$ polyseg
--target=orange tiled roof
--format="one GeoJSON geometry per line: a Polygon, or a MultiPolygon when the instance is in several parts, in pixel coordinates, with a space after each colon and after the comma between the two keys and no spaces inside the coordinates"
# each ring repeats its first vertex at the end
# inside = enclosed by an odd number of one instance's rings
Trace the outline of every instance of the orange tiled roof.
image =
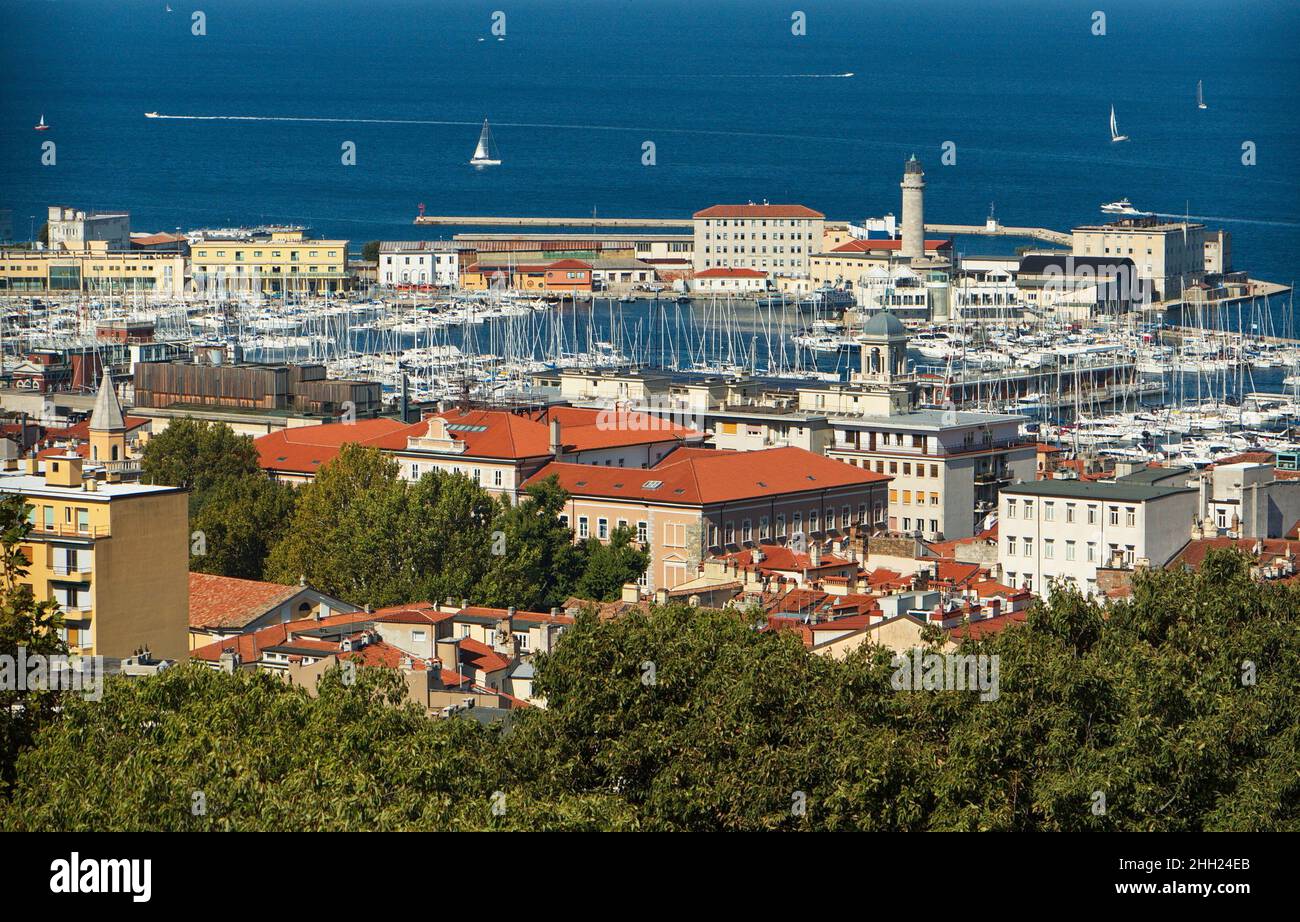
{"type": "Polygon", "coordinates": [[[302,590],[301,586],[233,578],[191,571],[189,575],[189,623],[191,628],[241,628],[292,598],[302,590]]]}
{"type": "MultiPolygon", "coordinates": [[[[883,238],[881,239],[854,239],[834,248],[829,252],[836,253],[858,253],[879,250],[891,251],[901,249],[902,243],[901,238],[883,238]]],[[[928,239],[923,242],[926,251],[936,251],[942,248],[951,247],[952,239],[928,239]]]]}
{"type": "Polygon", "coordinates": [[[789,219],[793,218],[824,219],[824,214],[801,205],[763,204],[746,204],[744,205],[716,205],[694,213],[693,218],[766,218],[789,219]]]}
{"type": "Polygon", "coordinates": [[[746,268],[716,267],[698,271],[693,275],[697,279],[722,278],[765,278],[767,273],[761,270],[746,268]]]}
{"type": "Polygon", "coordinates": [[[746,452],[735,452],[681,447],[647,470],[610,468],[552,461],[526,481],[525,486],[554,475],[565,490],[574,495],[629,499],[685,505],[703,505],[754,497],[768,497],[837,487],[887,482],[891,478],[795,447],[785,447],[746,452]]]}
{"type": "Polygon", "coordinates": [[[424,423],[406,424],[396,420],[382,418],[359,420],[352,423],[334,423],[288,428],[257,438],[254,443],[259,455],[260,466],[265,470],[313,474],[324,464],[332,460],[345,444],[360,444],[386,449],[405,448],[408,435],[423,433],[424,423]]]}

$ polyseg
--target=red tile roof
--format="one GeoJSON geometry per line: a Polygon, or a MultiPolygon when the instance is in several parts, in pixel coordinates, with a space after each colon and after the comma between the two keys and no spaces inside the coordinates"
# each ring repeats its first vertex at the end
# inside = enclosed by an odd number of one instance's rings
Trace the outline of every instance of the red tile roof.
{"type": "Polygon", "coordinates": [[[693,218],[765,218],[788,219],[794,218],[825,219],[825,214],[800,205],[762,204],[746,204],[744,205],[716,205],[694,213],[693,218]]]}
{"type": "Polygon", "coordinates": [[[722,556],[726,559],[734,559],[743,568],[753,567],[762,570],[773,570],[791,572],[803,571],[808,569],[841,568],[853,565],[853,561],[828,553],[822,555],[817,568],[813,567],[810,554],[806,552],[799,552],[790,547],[777,544],[765,544],[759,548],[763,553],[763,561],[754,561],[755,549],[746,549],[722,556]]]}
{"type": "Polygon", "coordinates": [[[278,607],[302,591],[301,586],[233,578],[203,573],[191,572],[189,576],[189,623],[191,628],[241,628],[278,607]]]}
{"type": "Polygon", "coordinates": [[[525,486],[554,475],[564,489],[573,495],[631,499],[681,505],[696,506],[755,497],[769,497],[837,487],[888,482],[889,477],[819,455],[794,446],[747,452],[738,452],[685,448],[679,448],[650,469],[620,469],[552,461],[526,481],[525,486]]]}
{"type": "Polygon", "coordinates": [[[765,278],[767,273],[760,270],[745,268],[737,268],[717,267],[698,271],[693,275],[697,279],[722,278],[765,278]]]}
{"type": "Polygon", "coordinates": [[[234,635],[197,648],[190,652],[190,658],[208,662],[218,662],[223,651],[237,652],[243,664],[257,663],[260,659],[261,652],[268,648],[283,645],[292,639],[295,632],[302,632],[321,627],[333,627],[364,622],[369,617],[363,612],[333,615],[320,619],[303,619],[298,621],[273,625],[253,632],[234,635]]]}
{"type": "Polygon", "coordinates": [[[1017,611],[979,620],[956,626],[948,631],[948,636],[955,641],[959,641],[967,639],[978,639],[998,633],[1016,624],[1025,623],[1028,614],[1024,611],[1017,611]]]}
{"type": "Polygon", "coordinates": [[[423,424],[407,424],[388,418],[356,420],[352,423],[334,423],[288,428],[257,438],[254,443],[259,455],[259,463],[264,470],[314,474],[321,465],[331,461],[345,444],[360,444],[386,449],[405,448],[408,435],[423,433],[423,424]]]}
{"type": "MultiPolygon", "coordinates": [[[[883,238],[881,239],[855,239],[842,244],[832,249],[831,253],[857,253],[875,251],[887,251],[900,250],[902,246],[902,238],[883,238]]],[[[930,251],[951,247],[952,243],[951,239],[939,239],[931,240],[927,239],[924,243],[925,250],[930,251]]]]}

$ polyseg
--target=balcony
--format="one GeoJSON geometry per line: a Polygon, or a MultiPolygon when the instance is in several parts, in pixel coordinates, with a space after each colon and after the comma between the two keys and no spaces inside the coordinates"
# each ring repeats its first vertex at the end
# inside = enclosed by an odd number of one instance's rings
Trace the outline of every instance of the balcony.
{"type": "Polygon", "coordinates": [[[87,525],[79,527],[73,523],[55,523],[47,524],[38,522],[31,525],[31,538],[46,538],[51,537],[93,539],[110,537],[110,531],[108,526],[87,525]]]}
{"type": "Polygon", "coordinates": [[[90,580],[93,570],[88,566],[85,567],[71,566],[64,564],[56,564],[51,568],[51,572],[56,576],[65,581],[80,582],[84,583],[90,580]]]}

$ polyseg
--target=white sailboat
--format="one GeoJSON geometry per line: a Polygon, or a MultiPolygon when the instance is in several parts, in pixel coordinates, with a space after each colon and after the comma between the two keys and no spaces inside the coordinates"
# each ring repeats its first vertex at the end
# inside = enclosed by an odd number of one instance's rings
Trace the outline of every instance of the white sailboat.
{"type": "Polygon", "coordinates": [[[1197,88],[1197,108],[1203,110],[1208,108],[1203,97],[1203,82],[1198,79],[1197,88]]]}
{"type": "Polygon", "coordinates": [[[1129,136],[1118,133],[1117,124],[1114,106],[1112,104],[1110,114],[1110,125],[1111,139],[1112,143],[1120,142],[1129,140],[1129,136]]]}
{"type": "Polygon", "coordinates": [[[492,138],[491,131],[487,120],[485,118],[473,157],[470,159],[470,164],[478,167],[500,165],[501,161],[492,138]]]}

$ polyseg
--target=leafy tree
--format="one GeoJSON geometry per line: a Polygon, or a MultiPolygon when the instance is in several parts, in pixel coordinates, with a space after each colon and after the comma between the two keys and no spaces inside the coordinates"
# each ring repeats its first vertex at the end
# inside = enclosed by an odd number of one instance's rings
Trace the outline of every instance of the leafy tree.
{"type": "Polygon", "coordinates": [[[373,240],[364,244],[362,250],[362,260],[368,262],[377,262],[379,257],[380,240],[373,240]]]}
{"type": "Polygon", "coordinates": [[[219,482],[209,492],[207,500],[192,518],[192,529],[201,534],[200,554],[191,553],[190,570],[246,579],[263,580],[265,563],[271,549],[286,532],[294,514],[295,498],[294,488],[256,473],[219,482]]]}
{"type": "Polygon", "coordinates": [[[590,539],[585,568],[576,588],[576,595],[581,598],[602,601],[614,601],[620,597],[623,584],[638,580],[645,572],[650,562],[649,552],[633,545],[634,532],[626,526],[615,528],[607,545],[596,539],[590,539]]]}
{"type": "Polygon", "coordinates": [[[490,528],[495,506],[491,496],[462,476],[430,471],[415,485],[399,478],[397,462],[372,447],[349,444],[318,471],[315,481],[301,488],[295,513],[285,537],[273,548],[265,569],[269,578],[291,583],[303,575],[316,588],[356,604],[392,605],[434,598],[469,596],[484,569],[489,555],[490,528]]]}
{"type": "MultiPolygon", "coordinates": [[[[20,650],[45,656],[67,654],[67,648],[58,633],[62,623],[61,613],[55,601],[36,601],[30,586],[23,581],[30,571],[29,559],[23,548],[32,528],[27,516],[30,508],[20,494],[4,493],[0,495],[0,656],[8,657],[16,670],[20,650]]],[[[31,744],[36,729],[52,718],[61,696],[49,691],[19,689],[16,671],[9,677],[16,681],[0,684],[0,791],[14,781],[14,765],[19,750],[31,744]]]]}
{"type": "Polygon", "coordinates": [[[189,505],[192,516],[207,502],[213,489],[222,482],[249,475],[262,476],[257,451],[250,437],[237,435],[227,424],[181,417],[173,420],[165,430],[154,436],[147,442],[142,459],[142,479],[147,483],[181,487],[190,491],[189,505]]]}
{"type": "Polygon", "coordinates": [[[475,596],[488,606],[543,610],[558,605],[572,594],[586,566],[588,550],[585,545],[574,545],[572,531],[558,519],[568,498],[555,476],[529,487],[519,504],[503,503],[493,527],[500,537],[491,560],[475,596]]]}
{"type": "Polygon", "coordinates": [[[996,830],[1300,830],[1300,589],[1254,581],[1247,560],[1235,552],[1214,552],[1198,571],[1137,573],[1132,599],[1104,605],[1064,586],[1033,606],[1025,623],[960,645],[960,654],[998,657],[997,694],[985,699],[970,690],[896,691],[891,652],[867,645],[840,660],[808,652],[795,631],[758,631],[759,613],[665,606],[605,623],[586,612],[537,663],[535,688],[549,706],[517,712],[509,730],[485,729],[465,719],[435,720],[397,706],[399,678],[362,671],[351,687],[327,673],[315,698],[270,676],[224,675],[192,666],[141,681],[111,680],[102,704],[73,700],[19,758],[11,802],[0,801],[0,827],[11,829],[465,829],[470,828],[996,830]],[[493,815],[487,806],[494,792],[504,792],[505,814],[493,815]],[[190,812],[195,790],[206,794],[207,815],[190,812]]]}

